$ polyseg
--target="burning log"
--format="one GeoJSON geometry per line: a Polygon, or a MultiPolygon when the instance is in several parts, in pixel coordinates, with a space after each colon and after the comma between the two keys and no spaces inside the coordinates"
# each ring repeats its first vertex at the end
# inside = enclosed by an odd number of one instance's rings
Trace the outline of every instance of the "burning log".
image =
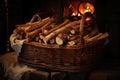
{"type": "Polygon", "coordinates": [[[46,45],[48,41],[52,38],[58,34],[71,26],[75,25],[80,23],[80,21],[73,21],[75,22],[70,22],[64,26],[52,32],[46,36],[45,36],[43,40],[45,44],[46,42],[46,45]]]}

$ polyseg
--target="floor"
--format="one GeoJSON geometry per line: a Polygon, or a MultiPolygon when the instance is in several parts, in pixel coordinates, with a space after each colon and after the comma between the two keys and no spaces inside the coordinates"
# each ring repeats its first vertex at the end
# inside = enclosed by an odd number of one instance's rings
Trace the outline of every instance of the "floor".
{"type": "MultiPolygon", "coordinates": [[[[78,73],[80,72],[76,73],[62,72],[49,71],[45,71],[41,70],[33,72],[27,72],[22,76],[22,80],[120,80],[120,59],[113,58],[115,59],[110,58],[108,59],[104,59],[97,68],[93,70],[86,73],[87,72],[78,73]],[[29,74],[29,78],[28,76],[29,74]]],[[[0,80],[7,80],[9,79],[5,78],[3,74],[4,74],[3,69],[1,66],[0,71],[0,80]]],[[[4,60],[9,60],[6,58],[4,58],[4,60]]],[[[9,57],[10,59],[10,56],[9,57]]]]}

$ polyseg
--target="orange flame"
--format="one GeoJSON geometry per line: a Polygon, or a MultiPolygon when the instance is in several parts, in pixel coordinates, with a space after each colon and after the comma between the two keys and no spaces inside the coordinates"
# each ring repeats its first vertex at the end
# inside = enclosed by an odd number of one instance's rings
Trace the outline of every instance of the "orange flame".
{"type": "Polygon", "coordinates": [[[87,12],[91,12],[93,14],[95,10],[94,5],[90,3],[86,2],[82,3],[81,3],[79,7],[79,10],[81,14],[83,14],[87,12]]]}

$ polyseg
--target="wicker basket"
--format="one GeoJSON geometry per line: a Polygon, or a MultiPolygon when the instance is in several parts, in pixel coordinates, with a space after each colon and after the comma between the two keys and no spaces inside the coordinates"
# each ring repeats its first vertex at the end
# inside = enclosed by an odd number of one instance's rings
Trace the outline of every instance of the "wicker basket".
{"type": "MultiPolygon", "coordinates": [[[[93,41],[90,43],[82,45],[78,45],[70,46],[64,45],[60,46],[56,44],[47,44],[36,42],[24,42],[21,52],[19,55],[18,59],[19,61],[20,62],[33,67],[38,67],[48,69],[63,71],[73,72],[77,72],[86,71],[90,70],[95,67],[96,64],[101,60],[103,48],[104,46],[105,38],[101,39],[93,41]]],[[[80,25],[81,36],[83,31],[84,34],[82,23],[84,23],[83,21],[80,25]]],[[[85,22],[86,14],[80,19],[85,22]]],[[[82,36],[81,38],[83,38],[82,36]]]]}
{"type": "Polygon", "coordinates": [[[83,46],[60,46],[53,44],[43,44],[36,42],[29,42],[31,43],[24,42],[21,53],[20,54],[18,58],[19,62],[23,63],[29,66],[40,68],[44,68],[49,69],[63,71],[74,72],[78,72],[90,70],[95,67],[95,66],[100,60],[102,56],[103,46],[104,48],[103,42],[104,44],[105,39],[101,39],[103,40],[99,40],[88,44],[83,46]]]}

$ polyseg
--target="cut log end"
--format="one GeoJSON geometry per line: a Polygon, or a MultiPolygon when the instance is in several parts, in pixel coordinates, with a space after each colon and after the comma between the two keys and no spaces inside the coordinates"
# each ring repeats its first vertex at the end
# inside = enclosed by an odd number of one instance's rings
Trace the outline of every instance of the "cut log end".
{"type": "Polygon", "coordinates": [[[57,37],[56,38],[56,43],[59,45],[63,45],[63,40],[61,38],[57,37]]]}

